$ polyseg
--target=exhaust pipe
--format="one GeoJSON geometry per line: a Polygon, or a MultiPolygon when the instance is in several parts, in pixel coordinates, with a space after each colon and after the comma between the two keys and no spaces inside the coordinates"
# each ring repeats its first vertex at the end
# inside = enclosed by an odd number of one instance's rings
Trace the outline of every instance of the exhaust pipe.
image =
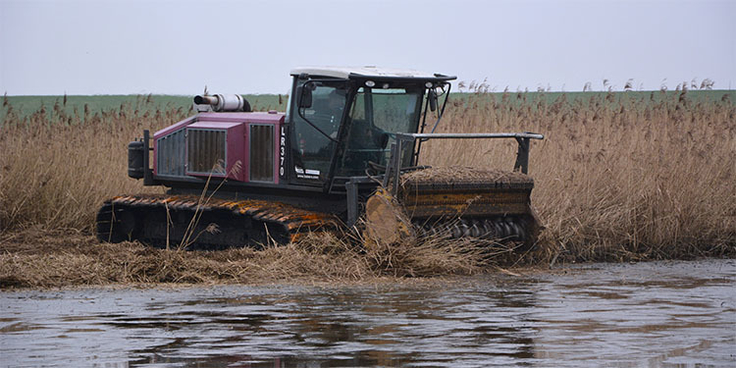
{"type": "Polygon", "coordinates": [[[194,97],[194,104],[198,111],[207,111],[211,110],[217,112],[236,112],[240,111],[247,112],[251,112],[251,107],[247,100],[240,95],[236,94],[217,94],[213,95],[198,95],[194,97]]]}

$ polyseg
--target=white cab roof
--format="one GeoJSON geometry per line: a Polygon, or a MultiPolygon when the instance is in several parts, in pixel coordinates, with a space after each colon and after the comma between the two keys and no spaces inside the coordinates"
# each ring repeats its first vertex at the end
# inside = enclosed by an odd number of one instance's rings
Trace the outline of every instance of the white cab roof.
{"type": "Polygon", "coordinates": [[[346,79],[352,74],[370,77],[393,77],[416,78],[438,78],[434,74],[415,70],[407,69],[382,68],[373,66],[355,67],[338,67],[326,66],[324,67],[299,67],[292,70],[290,75],[298,75],[304,73],[310,75],[332,77],[346,79]]]}

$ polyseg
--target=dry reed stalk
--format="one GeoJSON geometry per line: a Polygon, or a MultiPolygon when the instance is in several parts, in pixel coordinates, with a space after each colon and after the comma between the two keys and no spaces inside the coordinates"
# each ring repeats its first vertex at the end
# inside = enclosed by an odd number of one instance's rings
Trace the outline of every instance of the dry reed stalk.
{"type": "MultiPolygon", "coordinates": [[[[473,132],[535,131],[546,134],[546,140],[532,145],[530,173],[536,184],[532,199],[547,227],[542,237],[542,250],[550,260],[558,254],[565,260],[616,260],[682,258],[736,254],[736,170],[733,159],[736,155],[736,107],[729,102],[719,101],[692,103],[680,93],[662,101],[624,100],[616,103],[600,95],[570,102],[547,104],[541,98],[521,103],[515,101],[489,102],[488,96],[474,95],[449,107],[443,129],[473,132]]],[[[512,167],[515,144],[484,141],[459,144],[430,141],[422,164],[449,166],[485,163],[490,167],[512,167]]]]}
{"type": "MultiPolygon", "coordinates": [[[[550,104],[538,94],[470,94],[449,105],[441,131],[482,132],[533,131],[546,134],[546,140],[532,144],[530,175],[536,180],[532,200],[547,228],[541,235],[539,251],[523,256],[524,262],[660,259],[736,255],[736,108],[730,98],[691,102],[687,91],[657,99],[612,98],[608,95],[582,96],[569,101],[565,94],[550,104]]],[[[181,108],[144,113],[147,96],[113,111],[66,114],[64,109],[41,110],[21,118],[8,103],[0,133],[0,285],[66,285],[64,269],[76,272],[73,284],[96,284],[112,282],[249,282],[313,275],[317,277],[359,279],[379,275],[417,276],[476,272],[488,263],[513,264],[520,257],[503,252],[487,259],[456,242],[443,243],[439,238],[424,244],[391,245],[372,253],[357,249],[352,241],[311,237],[304,242],[257,252],[245,249],[206,253],[187,253],[149,249],[130,243],[120,245],[98,244],[91,235],[96,211],[104,199],[123,193],[160,192],[161,188],[143,188],[140,182],[126,177],[126,144],[144,129],[156,130],[185,117],[181,108]],[[58,244],[46,235],[35,237],[25,234],[63,231],[65,240],[58,244]]],[[[447,167],[459,165],[511,169],[516,144],[493,141],[429,141],[424,146],[423,164],[447,167]]]]}
{"type": "Polygon", "coordinates": [[[140,182],[125,177],[127,142],[140,135],[143,129],[157,129],[184,117],[174,111],[139,114],[134,106],[127,110],[96,113],[91,116],[68,116],[53,111],[49,117],[40,111],[24,118],[8,114],[0,129],[0,145],[3,153],[0,158],[0,231],[21,229],[38,223],[49,229],[70,228],[91,231],[96,210],[104,199],[123,193],[160,192],[161,189],[143,188],[140,182]]]}
{"type": "Polygon", "coordinates": [[[470,253],[470,247],[466,244],[435,239],[422,244],[394,244],[389,247],[366,252],[361,245],[344,237],[326,233],[309,234],[299,242],[283,246],[271,246],[259,251],[251,249],[233,249],[209,252],[193,252],[180,249],[155,249],[136,243],[100,244],[93,236],[61,230],[50,231],[38,226],[0,238],[0,289],[18,287],[55,287],[83,285],[174,283],[203,283],[207,284],[292,282],[370,280],[387,276],[395,277],[482,273],[480,252],[470,253]],[[380,263],[375,260],[390,258],[389,263],[380,263]]]}

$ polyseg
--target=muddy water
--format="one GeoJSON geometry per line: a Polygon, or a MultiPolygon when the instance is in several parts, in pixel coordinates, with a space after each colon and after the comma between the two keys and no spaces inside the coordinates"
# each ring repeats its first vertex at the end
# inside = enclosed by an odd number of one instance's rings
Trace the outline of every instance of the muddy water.
{"type": "Polygon", "coordinates": [[[447,282],[321,287],[292,286],[179,288],[174,289],[122,290],[25,291],[0,293],[0,366],[198,367],[467,366],[530,366],[549,367],[736,366],[736,260],[579,266],[523,276],[499,275],[456,279],[447,282]]]}

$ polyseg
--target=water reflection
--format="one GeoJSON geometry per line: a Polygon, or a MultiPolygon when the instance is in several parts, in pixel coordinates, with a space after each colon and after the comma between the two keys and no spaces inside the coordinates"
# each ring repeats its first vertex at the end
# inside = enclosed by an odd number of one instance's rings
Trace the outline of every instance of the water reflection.
{"type": "Polygon", "coordinates": [[[319,288],[295,287],[227,287],[160,290],[85,290],[54,292],[0,293],[0,353],[3,365],[33,365],[129,367],[313,367],[359,366],[649,366],[736,365],[736,328],[734,284],[736,277],[736,264],[731,260],[630,265],[599,265],[526,277],[492,276],[465,278],[443,283],[394,287],[390,285],[319,288]]]}

